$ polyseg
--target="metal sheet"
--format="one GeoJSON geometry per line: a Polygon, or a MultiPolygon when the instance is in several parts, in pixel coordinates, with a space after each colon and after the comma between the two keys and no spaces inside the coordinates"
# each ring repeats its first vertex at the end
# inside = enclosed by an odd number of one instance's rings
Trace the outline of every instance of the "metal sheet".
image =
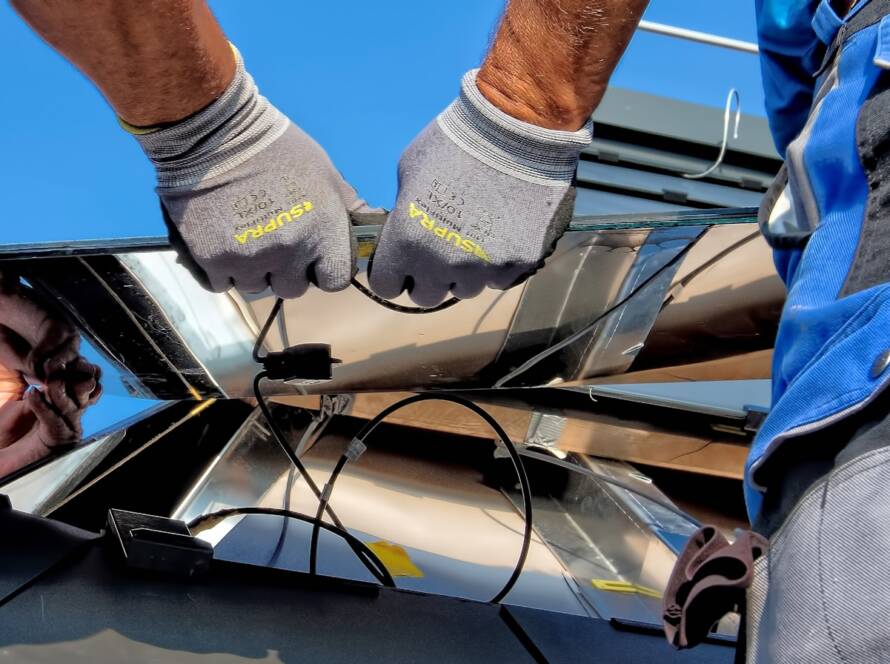
{"type": "MultiPolygon", "coordinates": [[[[359,463],[347,464],[331,504],[354,535],[367,542],[382,540],[402,546],[423,576],[396,578],[400,588],[473,599],[493,595],[513,564],[522,527],[517,492],[508,494],[516,509],[498,491],[480,482],[478,466],[487,463],[492,477],[491,443],[397,427],[381,429],[359,463]]],[[[636,489],[642,496],[582,474],[569,473],[564,480],[531,466],[536,531],[524,573],[507,598],[507,603],[574,614],[626,619],[656,624],[660,621],[661,597],[677,553],[673,545],[689,536],[696,528],[679,516],[645,498],[670,502],[648,478],[627,464],[571,455],[571,462],[636,489]],[[613,583],[613,589],[598,589],[593,582],[613,583]]],[[[257,505],[288,508],[311,513],[316,502],[302,480],[288,480],[289,465],[255,412],[190,490],[171,516],[187,521],[203,513],[230,506],[257,505]]],[[[236,561],[301,570],[307,569],[307,530],[272,517],[225,521],[201,535],[216,544],[219,555],[236,561]]],[[[355,431],[356,423],[340,421],[302,458],[319,487],[355,431]]],[[[320,572],[368,581],[368,573],[333,540],[321,543],[320,572]]],[[[292,446],[297,447],[310,416],[305,410],[276,405],[273,410],[292,446]]]]}
{"type": "MultiPolygon", "coordinates": [[[[396,577],[398,588],[484,601],[494,595],[509,575],[519,551],[523,525],[521,515],[499,491],[482,483],[481,461],[490,461],[492,443],[391,428],[381,429],[359,462],[346,466],[331,502],[339,517],[355,536],[369,543],[383,541],[400,545],[422,575],[396,577]]],[[[287,498],[291,468],[265,426],[261,415],[254,413],[200,478],[170,516],[187,521],[205,512],[232,506],[288,507],[303,513],[314,513],[317,502],[298,475],[287,498]]],[[[224,521],[201,535],[215,544],[218,556],[237,561],[304,571],[308,568],[308,529],[272,517],[224,521]]],[[[587,609],[569,583],[565,568],[539,538],[534,536],[522,576],[506,599],[510,604],[588,616],[587,609]]],[[[339,422],[302,459],[320,487],[341,453],[355,431],[356,423],[339,422]]],[[[368,573],[335,538],[320,538],[319,573],[368,581],[368,573]]],[[[307,411],[276,405],[273,410],[293,447],[297,447],[311,415],[307,411]]]]}
{"type": "MultiPolygon", "coordinates": [[[[490,291],[439,313],[413,316],[386,310],[353,289],[330,295],[313,289],[301,299],[287,302],[267,344],[269,350],[304,342],[328,342],[343,364],[336,366],[333,382],[266,386],[274,393],[333,393],[369,390],[489,388],[548,347],[589,326],[579,339],[512,378],[504,387],[550,385],[632,373],[639,368],[668,367],[770,348],[783,295],[777,276],[759,278],[772,267],[767,245],[740,240],[757,232],[751,210],[722,211],[577,219],[543,269],[522,287],[505,292],[490,291]],[[679,353],[671,341],[691,330],[700,338],[713,328],[715,338],[730,328],[733,344],[684,344],[679,353]],[[719,315],[710,316],[698,302],[720,301],[719,315]],[[682,299],[692,286],[697,290],[695,298],[682,299]],[[740,273],[735,269],[741,260],[749,269],[740,273]],[[745,276],[749,271],[759,276],[755,284],[745,276]]],[[[105,378],[106,389],[144,397],[174,399],[249,396],[251,379],[258,369],[249,352],[274,299],[270,293],[244,297],[234,292],[215,294],[204,291],[158,240],[140,238],[129,248],[119,242],[0,247],[0,268],[18,270],[35,286],[52,297],[119,371],[105,378]]],[[[377,226],[355,227],[363,271],[376,239],[377,226]]]]}
{"type": "Polygon", "coordinates": [[[39,467],[15,480],[3,485],[2,491],[11,501],[14,509],[34,514],[44,515],[74,490],[87,475],[104,459],[125,436],[126,430],[122,429],[96,439],[95,443],[80,446],[75,450],[39,467]]]}

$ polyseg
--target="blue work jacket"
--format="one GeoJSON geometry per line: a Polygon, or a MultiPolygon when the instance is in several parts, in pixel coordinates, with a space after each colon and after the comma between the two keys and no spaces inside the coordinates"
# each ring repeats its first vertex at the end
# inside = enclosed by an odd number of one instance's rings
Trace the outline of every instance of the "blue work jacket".
{"type": "Polygon", "coordinates": [[[762,71],[769,122],[778,150],[786,159],[790,206],[811,230],[803,241],[773,243],[775,264],[789,291],[776,338],[772,372],[772,409],[755,438],[746,466],[745,490],[749,516],[754,523],[761,511],[765,477],[781,477],[781,468],[765,470],[778,446],[804,444],[816,439],[805,437],[862,409],[890,382],[890,269],[890,228],[884,230],[881,222],[890,224],[890,179],[890,142],[890,111],[890,21],[874,14],[888,2],[861,0],[841,19],[826,0],[756,0],[762,71]],[[875,21],[862,28],[865,17],[875,21]]]}

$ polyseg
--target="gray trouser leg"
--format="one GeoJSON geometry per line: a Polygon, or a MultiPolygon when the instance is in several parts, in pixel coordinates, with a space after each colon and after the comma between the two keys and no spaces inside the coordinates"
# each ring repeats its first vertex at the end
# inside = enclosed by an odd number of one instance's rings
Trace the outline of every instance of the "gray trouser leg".
{"type": "Polygon", "coordinates": [[[772,538],[768,557],[756,566],[756,576],[748,595],[748,662],[789,664],[839,662],[862,663],[890,661],[890,448],[885,447],[864,454],[837,468],[808,491],[772,538]]]}
{"type": "Polygon", "coordinates": [[[746,647],[745,651],[748,655],[747,662],[755,661],[754,655],[757,651],[759,636],[759,628],[769,587],[769,560],[768,552],[754,562],[754,575],[751,585],[747,590],[746,597],[747,616],[745,637],[746,641],[746,647]]]}

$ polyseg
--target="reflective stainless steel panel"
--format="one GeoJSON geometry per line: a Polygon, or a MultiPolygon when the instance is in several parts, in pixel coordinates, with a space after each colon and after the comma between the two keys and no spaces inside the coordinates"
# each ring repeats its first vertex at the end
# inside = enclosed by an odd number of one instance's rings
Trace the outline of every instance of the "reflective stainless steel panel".
{"type": "MultiPolygon", "coordinates": [[[[544,268],[523,286],[506,292],[490,291],[436,314],[410,315],[386,310],[353,288],[331,295],[314,289],[300,299],[287,302],[266,343],[269,350],[306,342],[326,342],[343,362],[335,368],[333,381],[308,384],[266,384],[266,391],[278,393],[329,393],[371,390],[514,387],[561,384],[596,378],[630,380],[663,380],[673,367],[706,367],[711,379],[748,378],[753,370],[763,376],[767,363],[731,362],[742,353],[769,353],[783,294],[766,245],[758,239],[752,210],[722,210],[651,216],[577,218],[544,268]]],[[[160,240],[137,239],[128,247],[119,242],[0,248],[0,266],[19,270],[29,282],[59,303],[118,370],[118,376],[105,376],[106,389],[147,397],[176,399],[250,395],[250,382],[259,367],[250,359],[250,348],[275,299],[269,293],[244,297],[237,293],[215,294],[203,291],[160,240]]],[[[377,236],[377,226],[355,227],[363,272],[377,236]]]]}
{"type": "MultiPolygon", "coordinates": [[[[383,542],[398,545],[417,573],[394,571],[397,586],[404,589],[475,599],[489,598],[510,574],[521,542],[522,517],[500,492],[484,483],[479,460],[490,460],[491,442],[444,438],[391,428],[379,432],[360,461],[345,467],[331,503],[347,528],[365,543],[383,542]]],[[[303,513],[313,513],[317,502],[299,475],[288,477],[294,471],[271,436],[259,411],[249,418],[170,515],[186,521],[207,512],[231,506],[287,507],[303,513]]],[[[307,570],[309,530],[271,517],[225,520],[200,535],[217,544],[217,556],[249,563],[307,570]]],[[[508,598],[510,604],[588,616],[588,612],[559,559],[535,535],[523,573],[508,598]]],[[[342,421],[332,426],[303,459],[309,473],[321,487],[357,425],[342,421]]],[[[343,544],[320,538],[319,573],[368,581],[367,572],[350,556],[337,555],[343,544]]],[[[275,404],[273,411],[293,449],[299,446],[312,413],[275,404]]]]}

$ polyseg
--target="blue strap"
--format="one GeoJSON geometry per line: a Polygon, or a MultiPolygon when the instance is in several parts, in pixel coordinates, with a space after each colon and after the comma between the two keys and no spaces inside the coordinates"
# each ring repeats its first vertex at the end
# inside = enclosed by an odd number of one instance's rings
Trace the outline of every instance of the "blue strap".
{"type": "Polygon", "coordinates": [[[830,0],[821,0],[816,11],[811,24],[814,31],[821,41],[827,46],[833,42],[844,22],[836,13],[831,5],[830,0]]]}

